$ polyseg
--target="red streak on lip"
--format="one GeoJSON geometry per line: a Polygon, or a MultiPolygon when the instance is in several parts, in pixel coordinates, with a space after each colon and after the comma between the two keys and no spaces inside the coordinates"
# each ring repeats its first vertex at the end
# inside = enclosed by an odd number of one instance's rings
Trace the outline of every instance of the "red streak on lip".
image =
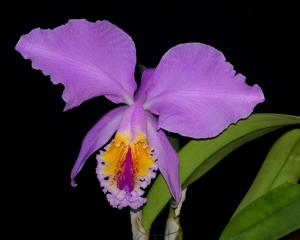
{"type": "Polygon", "coordinates": [[[128,192],[131,192],[134,188],[134,181],[133,166],[132,159],[131,148],[129,147],[124,161],[122,164],[122,168],[120,172],[118,173],[117,184],[118,188],[124,190],[128,192]]]}

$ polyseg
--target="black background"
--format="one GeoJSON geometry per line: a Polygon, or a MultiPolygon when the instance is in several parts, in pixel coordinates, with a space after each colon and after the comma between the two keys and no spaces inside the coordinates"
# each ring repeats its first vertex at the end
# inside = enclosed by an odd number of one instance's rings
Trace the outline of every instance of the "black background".
{"type": "MultiPolygon", "coordinates": [[[[9,165],[1,170],[6,179],[2,183],[7,191],[4,198],[9,201],[4,206],[8,213],[6,218],[11,236],[18,235],[35,239],[58,238],[63,236],[67,239],[80,236],[84,239],[130,239],[131,235],[128,209],[118,210],[111,208],[100,188],[95,175],[96,162],[93,155],[77,178],[78,188],[71,188],[69,180],[70,171],[78,153],[82,138],[89,129],[113,104],[103,97],[93,99],[70,111],[63,113],[64,103],[60,96],[63,90],[63,86],[53,86],[41,72],[31,69],[30,61],[26,61],[13,49],[19,37],[36,27],[53,28],[64,23],[73,18],[85,18],[91,21],[106,19],[120,27],[132,37],[136,45],[138,62],[149,67],[156,66],[164,52],[174,45],[185,42],[202,42],[213,46],[222,51],[238,72],[245,74],[249,84],[259,83],[265,93],[266,101],[255,109],[255,112],[270,112],[300,115],[299,100],[299,64],[297,36],[299,18],[294,10],[298,8],[287,4],[263,4],[250,1],[174,1],[166,4],[150,1],[125,3],[99,0],[92,3],[87,1],[59,2],[50,1],[37,3],[12,3],[8,7],[3,6],[4,14],[2,15],[8,54],[3,68],[8,74],[2,75],[4,104],[8,111],[5,118],[9,121],[3,132],[7,133],[6,141],[12,145],[3,161],[9,165]]],[[[249,187],[269,149],[277,138],[290,128],[286,128],[247,144],[232,153],[188,190],[187,199],[183,207],[181,220],[186,239],[217,239],[237,205],[249,187]]],[[[162,215],[155,224],[158,232],[164,220],[162,215]]],[[[294,239],[300,239],[299,235],[294,234],[294,239]]]]}

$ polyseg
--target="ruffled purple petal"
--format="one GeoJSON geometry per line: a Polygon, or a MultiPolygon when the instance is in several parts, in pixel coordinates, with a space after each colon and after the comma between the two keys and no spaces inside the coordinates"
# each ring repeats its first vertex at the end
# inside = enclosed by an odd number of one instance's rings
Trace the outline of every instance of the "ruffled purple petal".
{"type": "Polygon", "coordinates": [[[65,110],[75,107],[87,100],[94,97],[104,95],[112,101],[116,103],[126,103],[131,104],[133,101],[133,95],[136,88],[134,77],[136,58],[135,46],[132,40],[126,33],[116,26],[107,21],[97,21],[94,23],[83,19],[79,20],[71,20],[66,24],[58,27],[52,30],[48,29],[44,30],[39,28],[33,30],[28,34],[22,36],[16,46],[16,50],[20,52],[25,59],[32,59],[32,68],[41,70],[46,75],[51,75],[51,81],[55,84],[62,83],[65,87],[63,94],[63,98],[66,103],[65,110]]]}
{"type": "Polygon", "coordinates": [[[164,132],[162,130],[158,130],[158,124],[156,119],[150,114],[148,114],[148,131],[147,133],[148,137],[149,145],[153,147],[154,150],[153,155],[157,156],[157,161],[158,167],[167,184],[172,195],[175,201],[173,205],[175,208],[180,201],[181,195],[181,186],[179,176],[179,160],[178,156],[176,152],[173,148],[164,132]]]}
{"type": "Polygon", "coordinates": [[[81,146],[80,152],[74,165],[71,174],[71,182],[72,186],[77,186],[74,180],[76,176],[79,172],[91,154],[92,154],[97,150],[101,148],[104,144],[108,142],[118,128],[124,112],[127,108],[127,106],[123,106],[112,110],[102,117],[96,124],[87,134],[84,139],[81,146]]]}
{"type": "Polygon", "coordinates": [[[152,82],[151,87],[147,89],[147,98],[144,107],[153,113],[159,115],[159,127],[186,136],[197,138],[203,138],[216,136],[218,134],[231,124],[250,115],[256,105],[264,101],[264,97],[262,91],[258,85],[248,86],[245,82],[245,77],[235,72],[232,65],[228,63],[221,52],[210,46],[198,43],[189,43],[176,46],[168,51],[162,58],[158,66],[148,81],[152,82]]]}

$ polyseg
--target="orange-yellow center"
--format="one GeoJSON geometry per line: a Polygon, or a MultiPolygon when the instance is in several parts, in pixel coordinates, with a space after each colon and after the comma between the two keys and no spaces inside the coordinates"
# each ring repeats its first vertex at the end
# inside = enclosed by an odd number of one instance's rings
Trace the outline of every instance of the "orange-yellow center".
{"type": "Polygon", "coordinates": [[[121,188],[125,190],[130,192],[138,186],[138,182],[148,176],[149,177],[152,173],[151,169],[155,168],[155,162],[156,158],[152,154],[152,149],[147,142],[147,138],[144,134],[140,132],[135,136],[133,140],[130,140],[130,134],[126,134],[118,132],[115,137],[110,144],[105,147],[106,151],[101,154],[101,158],[104,163],[102,170],[102,174],[108,176],[109,183],[112,187],[121,188]]]}

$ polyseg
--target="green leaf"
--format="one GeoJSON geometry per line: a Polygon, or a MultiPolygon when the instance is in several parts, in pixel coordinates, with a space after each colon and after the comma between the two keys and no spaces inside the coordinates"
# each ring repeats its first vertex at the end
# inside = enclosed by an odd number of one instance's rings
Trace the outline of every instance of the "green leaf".
{"type": "Polygon", "coordinates": [[[236,213],[251,202],[260,197],[272,189],[284,183],[288,182],[293,183],[297,183],[300,177],[300,129],[296,129],[288,132],[278,139],[272,147],[267,156],[260,170],[251,186],[246,195],[238,207],[235,213],[236,213]]]}
{"type": "MultiPolygon", "coordinates": [[[[228,154],[243,144],[270,132],[285,126],[295,124],[300,124],[300,117],[277,114],[254,114],[247,119],[239,121],[237,124],[231,126],[217,137],[206,140],[192,140],[179,152],[180,162],[180,177],[183,187],[186,187],[193,182],[202,176],[228,154]]],[[[161,175],[156,179],[148,193],[147,198],[148,200],[142,211],[142,223],[145,228],[149,230],[154,220],[166,204],[171,200],[171,196],[164,180],[161,175]]]]}
{"type": "Polygon", "coordinates": [[[168,139],[173,147],[176,151],[177,153],[180,149],[180,144],[179,137],[172,135],[168,135],[168,139]]]}
{"type": "Polygon", "coordinates": [[[300,228],[300,187],[298,184],[286,183],[276,188],[246,206],[240,211],[236,215],[225,229],[220,239],[221,240],[276,240],[297,229],[300,228]]]}
{"type": "Polygon", "coordinates": [[[220,240],[245,240],[249,239],[268,240],[277,239],[295,230],[300,227],[300,187],[297,183],[300,178],[300,129],[296,129],[286,133],[277,140],[269,152],[261,168],[248,192],[238,207],[229,223],[224,230],[221,236],[220,240]]]}

